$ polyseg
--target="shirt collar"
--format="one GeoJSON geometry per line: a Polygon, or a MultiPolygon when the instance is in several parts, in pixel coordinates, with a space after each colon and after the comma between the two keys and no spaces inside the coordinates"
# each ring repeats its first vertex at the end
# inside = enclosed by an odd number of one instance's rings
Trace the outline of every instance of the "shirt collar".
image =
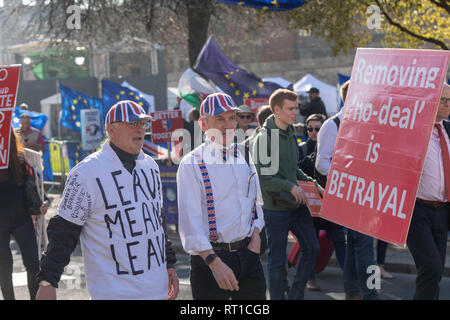
{"type": "Polygon", "coordinates": [[[207,138],[206,136],[204,145],[203,152],[211,152],[211,156],[221,160],[222,162],[223,160],[223,151],[224,149],[229,150],[232,148],[234,148],[235,144],[231,144],[228,148],[216,143],[213,141],[208,137],[207,138]]]}
{"type": "Polygon", "coordinates": [[[22,127],[20,128],[22,133],[26,135],[32,132],[32,130],[31,126],[29,127],[27,128],[29,129],[25,129],[22,127]]]}

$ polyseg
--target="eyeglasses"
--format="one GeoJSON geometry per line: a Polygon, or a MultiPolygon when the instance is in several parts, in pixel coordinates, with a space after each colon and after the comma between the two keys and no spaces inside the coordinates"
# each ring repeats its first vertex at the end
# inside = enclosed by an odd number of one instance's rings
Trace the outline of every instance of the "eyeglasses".
{"type": "Polygon", "coordinates": [[[441,99],[440,97],[440,102],[444,104],[445,104],[450,101],[450,98],[448,98],[442,97],[441,99]]]}
{"type": "Polygon", "coordinates": [[[308,132],[312,132],[314,130],[317,132],[319,132],[320,128],[316,128],[308,127],[307,130],[308,132]]]}
{"type": "Polygon", "coordinates": [[[126,122],[127,127],[131,129],[134,129],[138,127],[138,126],[142,127],[143,125],[147,130],[150,126],[150,121],[147,119],[139,119],[139,120],[132,122],[126,122]]]}
{"type": "Polygon", "coordinates": [[[246,115],[248,116],[243,115],[239,115],[239,118],[242,119],[252,119],[253,117],[253,115],[246,115]]]}

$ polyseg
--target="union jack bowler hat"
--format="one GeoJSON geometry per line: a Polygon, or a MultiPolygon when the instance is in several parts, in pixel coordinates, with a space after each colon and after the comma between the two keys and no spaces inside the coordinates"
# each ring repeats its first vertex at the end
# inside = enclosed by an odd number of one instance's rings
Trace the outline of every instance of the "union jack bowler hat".
{"type": "Polygon", "coordinates": [[[143,108],[136,103],[132,101],[128,100],[124,100],[118,102],[111,107],[106,116],[105,124],[110,124],[114,122],[134,122],[140,119],[147,119],[151,120],[152,118],[150,115],[146,114],[143,108]]]}
{"type": "Polygon", "coordinates": [[[228,94],[222,93],[209,94],[201,104],[200,109],[200,115],[209,114],[213,116],[216,116],[222,113],[229,111],[235,111],[239,110],[233,100],[228,94]]]}

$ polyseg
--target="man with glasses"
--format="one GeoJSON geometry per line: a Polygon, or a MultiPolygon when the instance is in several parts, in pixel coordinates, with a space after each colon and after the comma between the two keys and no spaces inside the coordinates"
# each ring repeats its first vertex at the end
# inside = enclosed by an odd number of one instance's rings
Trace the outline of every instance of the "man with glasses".
{"type": "MultiPolygon", "coordinates": [[[[255,129],[256,127],[255,125],[251,124],[254,120],[255,116],[247,105],[240,105],[236,113],[238,125],[237,124],[237,129],[240,129],[244,131],[244,133],[249,129],[255,129]]],[[[247,136],[251,135],[253,130],[250,130],[252,131],[245,135],[247,136]]]]}
{"type": "Polygon", "coordinates": [[[174,267],[176,258],[170,243],[167,239],[165,217],[162,211],[162,187],[158,166],[152,158],[142,152],[145,133],[151,118],[139,105],[131,101],[121,101],[111,107],[106,117],[105,123],[108,138],[100,150],[90,155],[71,170],[62,196],[57,215],[50,220],[48,228],[49,243],[41,261],[41,269],[37,277],[40,287],[36,299],[56,299],[56,288],[66,265],[67,265],[80,237],[82,248],[87,287],[92,299],[175,299],[178,293],[178,280],[174,267]]]}
{"type": "Polygon", "coordinates": [[[426,155],[425,160],[407,240],[407,245],[415,261],[417,272],[416,285],[414,299],[429,300],[439,299],[439,285],[444,269],[447,246],[448,218],[450,207],[450,123],[447,119],[450,114],[450,88],[449,84],[444,84],[431,136],[426,155]]]}
{"type": "Polygon", "coordinates": [[[256,169],[251,160],[246,161],[244,155],[233,142],[236,125],[236,106],[228,94],[216,93],[208,96],[201,104],[199,124],[206,135],[206,141],[184,157],[180,164],[177,174],[178,191],[179,226],[180,236],[184,250],[191,255],[191,287],[194,300],[226,299],[249,300],[266,300],[266,285],[264,273],[259,254],[261,246],[260,232],[264,225],[261,193],[256,169]]]}

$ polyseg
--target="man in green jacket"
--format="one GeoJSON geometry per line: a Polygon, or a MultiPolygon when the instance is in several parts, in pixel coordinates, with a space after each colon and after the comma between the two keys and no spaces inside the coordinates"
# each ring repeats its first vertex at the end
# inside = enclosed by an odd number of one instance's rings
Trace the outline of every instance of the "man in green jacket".
{"type": "MultiPolygon", "coordinates": [[[[308,279],[313,270],[320,249],[312,218],[305,204],[305,196],[301,187],[297,185],[297,180],[316,181],[303,173],[298,167],[298,147],[293,126],[297,113],[297,94],[289,90],[279,89],[270,96],[269,103],[273,114],[267,118],[263,126],[252,143],[252,154],[259,176],[264,203],[263,207],[268,243],[268,264],[267,269],[271,299],[276,300],[285,299],[285,292],[287,277],[285,265],[286,261],[286,251],[288,231],[292,231],[299,241],[301,250],[299,260],[292,285],[287,298],[295,300],[304,298],[304,290],[308,279]]],[[[316,183],[320,193],[324,190],[316,183]]]]}

